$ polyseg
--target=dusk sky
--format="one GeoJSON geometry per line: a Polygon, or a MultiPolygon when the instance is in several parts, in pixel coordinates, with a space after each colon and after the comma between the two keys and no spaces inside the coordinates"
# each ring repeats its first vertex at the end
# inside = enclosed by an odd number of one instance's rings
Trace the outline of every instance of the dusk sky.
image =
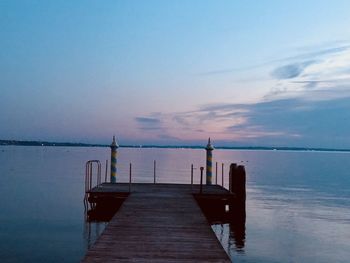
{"type": "Polygon", "coordinates": [[[94,143],[110,143],[114,133],[120,144],[204,145],[209,135],[216,146],[282,146],[350,148],[350,1],[295,0],[291,1],[130,1],[98,1],[0,0],[0,139],[38,140],[94,143]]]}

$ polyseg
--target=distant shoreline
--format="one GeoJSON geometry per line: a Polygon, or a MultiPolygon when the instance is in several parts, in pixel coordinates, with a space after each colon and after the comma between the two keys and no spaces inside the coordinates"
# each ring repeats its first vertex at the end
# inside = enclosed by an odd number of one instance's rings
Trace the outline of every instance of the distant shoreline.
{"type": "MultiPolygon", "coordinates": [[[[111,145],[103,144],[93,144],[81,143],[59,142],[35,141],[6,140],[0,140],[0,146],[41,146],[64,147],[108,147],[111,145]]],[[[295,147],[275,147],[253,146],[219,146],[215,149],[232,150],[267,150],[274,151],[272,150],[281,151],[311,151],[334,152],[350,152],[350,149],[344,149],[322,148],[295,147]]],[[[124,148],[159,148],[182,149],[204,149],[206,146],[174,146],[170,145],[166,146],[156,145],[119,145],[119,147],[124,148]]]]}

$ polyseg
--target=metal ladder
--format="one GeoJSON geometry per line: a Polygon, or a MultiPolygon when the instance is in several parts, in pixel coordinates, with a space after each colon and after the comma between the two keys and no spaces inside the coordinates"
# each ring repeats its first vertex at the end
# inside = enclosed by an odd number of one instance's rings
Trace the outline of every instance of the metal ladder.
{"type": "Polygon", "coordinates": [[[98,160],[89,160],[88,162],[87,160],[85,167],[86,167],[85,172],[85,186],[84,205],[86,211],[88,209],[89,201],[88,203],[89,191],[94,187],[93,184],[93,167],[95,166],[97,167],[96,172],[96,186],[98,187],[101,183],[101,162],[98,160]]]}

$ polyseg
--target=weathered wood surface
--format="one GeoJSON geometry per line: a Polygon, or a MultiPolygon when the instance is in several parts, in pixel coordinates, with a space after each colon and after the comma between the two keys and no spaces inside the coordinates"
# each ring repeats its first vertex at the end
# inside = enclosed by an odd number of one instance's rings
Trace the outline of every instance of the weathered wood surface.
{"type": "MultiPolygon", "coordinates": [[[[86,263],[91,262],[231,262],[215,235],[193,197],[190,185],[158,184],[137,184],[132,186],[132,192],[91,249],[87,253],[82,262],[86,263]]],[[[216,186],[211,186],[209,191],[218,193],[225,190],[216,186]]],[[[105,188],[112,192],[112,186],[106,184],[105,188]]],[[[125,186],[121,185],[115,187],[123,187],[128,190],[127,183],[125,186]]]]}

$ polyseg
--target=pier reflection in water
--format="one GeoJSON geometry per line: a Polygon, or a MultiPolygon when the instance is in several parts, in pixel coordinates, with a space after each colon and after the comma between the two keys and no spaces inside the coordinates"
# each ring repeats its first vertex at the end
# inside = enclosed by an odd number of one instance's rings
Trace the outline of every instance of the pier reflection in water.
{"type": "Polygon", "coordinates": [[[85,247],[86,249],[90,249],[95,242],[102,233],[107,225],[108,222],[96,222],[98,221],[93,222],[89,221],[85,221],[84,224],[84,230],[83,235],[85,243],[85,247]]]}
{"type": "MultiPolygon", "coordinates": [[[[208,210],[202,210],[207,218],[212,227],[212,228],[218,239],[223,246],[227,253],[230,254],[230,251],[235,250],[237,253],[244,254],[244,251],[246,239],[246,219],[245,206],[244,209],[236,209],[230,213],[226,213],[222,212],[220,213],[208,210]],[[229,245],[226,247],[223,245],[225,244],[229,245]]],[[[233,259],[232,255],[229,256],[233,259]]]]}
{"type": "Polygon", "coordinates": [[[86,249],[90,249],[90,248],[96,241],[102,233],[109,222],[118,211],[125,199],[118,199],[113,202],[109,202],[105,203],[102,207],[101,205],[97,206],[92,206],[88,203],[85,204],[84,221],[84,231],[83,236],[84,234],[85,245],[86,249]]]}

